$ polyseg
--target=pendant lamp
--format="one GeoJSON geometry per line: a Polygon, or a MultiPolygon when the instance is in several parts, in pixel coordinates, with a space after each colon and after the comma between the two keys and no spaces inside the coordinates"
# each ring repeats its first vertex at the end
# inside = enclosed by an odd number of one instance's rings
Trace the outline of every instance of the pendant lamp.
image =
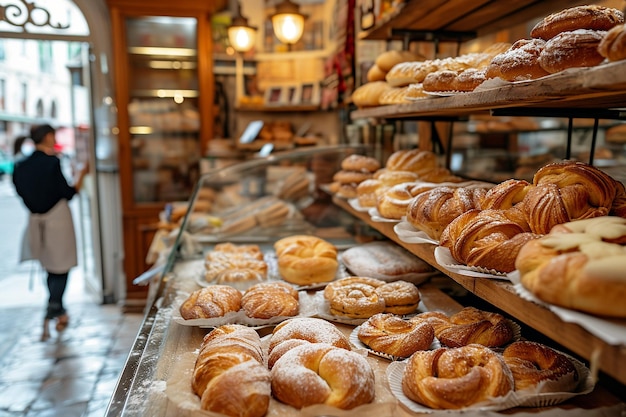
{"type": "Polygon", "coordinates": [[[305,15],[301,14],[299,10],[299,5],[289,0],[283,0],[281,3],[277,4],[275,14],[271,16],[272,24],[275,34],[281,42],[290,45],[295,44],[303,35],[305,15]]]}
{"type": "Polygon", "coordinates": [[[232,47],[238,52],[245,52],[250,50],[255,45],[256,33],[257,28],[250,25],[249,26],[248,19],[242,16],[240,3],[237,3],[237,14],[232,19],[231,25],[227,29],[229,41],[232,47]]]}

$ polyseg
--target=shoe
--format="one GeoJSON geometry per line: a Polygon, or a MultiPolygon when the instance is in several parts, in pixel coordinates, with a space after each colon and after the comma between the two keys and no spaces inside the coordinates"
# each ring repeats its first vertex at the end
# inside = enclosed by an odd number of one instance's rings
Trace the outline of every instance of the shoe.
{"type": "Polygon", "coordinates": [[[61,331],[65,330],[65,329],[69,324],[69,317],[66,313],[56,318],[57,321],[56,326],[56,330],[60,332],[61,331]]]}
{"type": "Polygon", "coordinates": [[[50,338],[49,323],[49,319],[45,318],[47,319],[44,319],[43,330],[41,338],[41,341],[45,341],[49,339],[50,338]]]}

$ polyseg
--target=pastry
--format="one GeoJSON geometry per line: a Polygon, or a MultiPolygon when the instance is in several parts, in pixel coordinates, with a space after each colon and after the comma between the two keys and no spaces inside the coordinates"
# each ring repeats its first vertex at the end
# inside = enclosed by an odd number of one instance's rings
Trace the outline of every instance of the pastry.
{"type": "Polygon", "coordinates": [[[323,291],[323,295],[325,299],[330,301],[337,294],[337,290],[341,289],[343,287],[355,284],[359,284],[366,285],[376,288],[384,284],[384,281],[366,276],[353,276],[349,277],[345,277],[327,284],[323,291]]]}
{"type": "Polygon", "coordinates": [[[229,271],[249,271],[249,274],[240,274],[239,277],[243,278],[249,282],[254,281],[258,281],[266,278],[267,274],[268,266],[264,259],[259,259],[254,255],[249,255],[244,252],[240,253],[231,253],[219,251],[214,251],[207,254],[205,261],[205,277],[206,281],[211,282],[217,279],[221,276],[221,282],[235,281],[232,277],[228,277],[229,271]]]}
{"type": "Polygon", "coordinates": [[[455,82],[458,75],[458,71],[446,70],[442,70],[438,71],[435,71],[428,74],[423,81],[422,84],[424,91],[429,92],[436,92],[455,91],[456,87],[455,82]]]}
{"type": "Polygon", "coordinates": [[[284,280],[291,283],[299,285],[308,285],[316,283],[327,282],[331,281],[335,278],[338,267],[337,254],[337,250],[335,246],[321,238],[309,235],[294,235],[279,240],[275,242],[274,246],[276,253],[279,273],[284,280]]]}
{"type": "Polygon", "coordinates": [[[382,94],[379,99],[380,105],[390,105],[408,103],[411,101],[407,99],[406,100],[405,96],[408,89],[408,85],[404,87],[393,87],[382,94]]]}
{"type": "Polygon", "coordinates": [[[389,71],[396,65],[403,62],[413,62],[424,61],[425,57],[420,54],[411,51],[405,50],[390,50],[379,54],[375,61],[375,65],[380,68],[383,72],[387,73],[389,71]]]}
{"type": "Polygon", "coordinates": [[[375,287],[365,284],[354,283],[352,284],[344,285],[336,289],[333,296],[329,300],[330,313],[336,316],[340,316],[358,319],[363,318],[368,318],[375,314],[384,312],[386,305],[383,297],[378,294],[375,287]]]}
{"type": "Polygon", "coordinates": [[[220,326],[207,335],[204,339],[194,366],[191,384],[193,392],[200,397],[201,409],[234,417],[261,417],[267,414],[271,395],[270,373],[264,365],[264,359],[260,344],[260,338],[254,330],[238,325],[226,325],[223,330],[220,326]]]}
{"type": "Polygon", "coordinates": [[[388,188],[381,192],[377,199],[376,207],[380,216],[387,219],[400,220],[406,215],[407,209],[412,200],[420,194],[437,186],[432,183],[401,183],[388,188]]]}
{"type": "Polygon", "coordinates": [[[539,65],[545,70],[550,73],[556,73],[569,68],[582,67],[591,67],[599,64],[605,59],[598,51],[599,44],[607,32],[585,29],[578,29],[574,31],[562,32],[551,39],[547,41],[538,59],[539,65]]]}
{"type": "MultiPolygon", "coordinates": [[[[610,61],[618,61],[626,58],[626,35],[625,31],[626,27],[623,23],[619,25],[615,26],[608,31],[598,45],[598,52],[602,56],[610,61]]],[[[607,141],[610,133],[607,130],[607,141]]]]}
{"type": "Polygon", "coordinates": [[[371,317],[357,328],[357,337],[361,342],[375,351],[401,358],[406,358],[410,356],[415,352],[419,350],[425,350],[430,347],[434,339],[434,331],[432,327],[429,323],[425,322],[418,323],[405,320],[395,314],[387,313],[380,313],[371,317]]]}
{"type": "Polygon", "coordinates": [[[500,356],[485,346],[474,344],[457,348],[443,348],[427,351],[417,351],[409,358],[402,376],[402,389],[405,395],[412,400],[434,409],[459,409],[494,398],[504,396],[513,390],[514,385],[511,372],[500,356]]]}
{"type": "Polygon", "coordinates": [[[601,30],[606,31],[619,24],[624,23],[624,14],[619,10],[612,8],[596,5],[583,5],[562,10],[551,14],[547,16],[540,21],[531,29],[530,34],[533,38],[540,38],[546,41],[554,37],[563,32],[572,31],[579,29],[601,30]]]}
{"type": "Polygon", "coordinates": [[[380,180],[372,178],[364,181],[357,185],[356,190],[358,202],[361,207],[366,208],[376,207],[376,203],[378,195],[378,190],[381,190],[382,183],[380,180]]]}
{"type": "Polygon", "coordinates": [[[195,319],[221,317],[230,312],[235,312],[240,310],[241,306],[241,299],[242,295],[240,291],[228,285],[212,285],[195,291],[189,295],[189,296],[181,305],[179,310],[181,315],[184,319],[195,319]]]}
{"type": "Polygon", "coordinates": [[[301,345],[289,350],[277,360],[271,370],[272,392],[275,398],[284,403],[299,409],[308,406],[316,404],[324,404],[342,409],[352,409],[360,405],[374,401],[375,387],[374,372],[364,356],[348,350],[335,347],[325,343],[311,343],[301,345]]]}
{"type": "Polygon", "coordinates": [[[287,283],[279,282],[265,282],[250,287],[243,295],[241,301],[241,306],[248,317],[262,319],[268,319],[280,316],[296,316],[299,312],[299,297],[297,291],[287,283]]]}
{"type": "Polygon", "coordinates": [[[570,222],[555,226],[548,235],[526,244],[519,252],[515,265],[519,271],[521,284],[539,299],[555,305],[601,316],[626,318],[626,304],[622,301],[626,295],[626,284],[623,278],[626,259],[626,219],[613,216],[603,216],[570,222]]]}
{"type": "Polygon", "coordinates": [[[367,73],[366,78],[368,82],[381,81],[385,81],[386,74],[387,72],[382,70],[382,69],[375,64],[368,69],[367,73]]]}
{"type": "Polygon", "coordinates": [[[380,96],[392,87],[385,81],[372,81],[374,82],[369,82],[358,87],[352,92],[352,101],[354,105],[360,108],[377,106],[380,105],[380,96]]]}
{"type": "Polygon", "coordinates": [[[390,69],[385,78],[387,83],[392,87],[402,87],[417,83],[421,84],[427,75],[432,72],[438,69],[438,65],[431,60],[426,61],[416,62],[404,62],[396,64],[390,69]]]}
{"type": "Polygon", "coordinates": [[[570,359],[563,354],[545,345],[529,341],[517,341],[507,346],[502,353],[505,362],[512,372],[516,391],[527,390],[532,390],[538,393],[555,392],[572,392],[576,387],[579,381],[578,371],[570,359]]]}
{"type": "Polygon", "coordinates": [[[355,171],[367,173],[373,173],[380,168],[380,162],[376,159],[372,157],[367,156],[358,154],[351,154],[342,160],[341,165],[342,170],[351,171],[355,171]]]}
{"type": "Polygon", "coordinates": [[[545,45],[545,41],[541,39],[520,39],[513,44],[508,50],[494,57],[486,70],[486,78],[492,78],[499,77],[507,81],[520,81],[539,78],[549,74],[539,63],[539,57],[545,45]]]}
{"type": "Polygon", "coordinates": [[[409,150],[400,150],[391,154],[386,161],[385,166],[386,169],[392,171],[409,171],[414,172],[420,175],[427,172],[432,169],[438,167],[438,164],[436,156],[433,152],[416,149],[411,149],[409,150]]]}
{"type": "Polygon", "coordinates": [[[413,313],[417,310],[420,299],[420,294],[416,286],[412,283],[400,280],[381,285],[375,289],[376,293],[383,298],[385,305],[384,312],[400,315],[404,315],[413,313]]]}

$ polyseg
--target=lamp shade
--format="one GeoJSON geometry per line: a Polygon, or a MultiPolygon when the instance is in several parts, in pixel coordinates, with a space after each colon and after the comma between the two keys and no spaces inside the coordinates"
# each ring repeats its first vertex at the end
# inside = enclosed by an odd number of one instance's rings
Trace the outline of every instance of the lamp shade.
{"type": "Polygon", "coordinates": [[[238,11],[237,15],[233,17],[231,24],[227,29],[229,41],[232,47],[239,52],[245,52],[249,50],[254,46],[256,38],[256,28],[249,25],[247,19],[242,16],[240,6],[238,3],[238,11]]]}
{"type": "Polygon", "coordinates": [[[300,39],[303,33],[305,16],[299,12],[299,6],[289,0],[284,0],[276,6],[276,12],[271,18],[274,31],[275,34],[280,41],[287,44],[294,44],[300,39]]]}

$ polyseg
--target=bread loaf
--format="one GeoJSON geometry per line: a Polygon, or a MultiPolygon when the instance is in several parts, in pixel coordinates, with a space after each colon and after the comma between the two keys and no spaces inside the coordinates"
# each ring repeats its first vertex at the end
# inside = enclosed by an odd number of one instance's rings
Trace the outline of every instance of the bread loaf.
{"type": "Polygon", "coordinates": [[[295,235],[280,239],[275,242],[274,246],[276,253],[279,273],[284,280],[297,285],[308,285],[316,283],[327,282],[331,281],[335,278],[338,267],[337,254],[337,250],[335,246],[323,239],[314,236],[306,235],[295,235]]]}
{"type": "Polygon", "coordinates": [[[606,31],[619,24],[624,23],[624,14],[620,10],[603,6],[595,5],[584,5],[570,8],[553,13],[547,16],[540,21],[531,29],[530,34],[533,38],[540,38],[544,40],[549,40],[563,32],[572,31],[579,29],[601,30],[606,31]]]}
{"type": "MultiPolygon", "coordinates": [[[[598,51],[602,56],[610,61],[618,61],[626,58],[626,27],[623,23],[610,29],[599,43],[598,47],[598,51]]],[[[607,141],[609,135],[607,131],[607,141]]]]}

